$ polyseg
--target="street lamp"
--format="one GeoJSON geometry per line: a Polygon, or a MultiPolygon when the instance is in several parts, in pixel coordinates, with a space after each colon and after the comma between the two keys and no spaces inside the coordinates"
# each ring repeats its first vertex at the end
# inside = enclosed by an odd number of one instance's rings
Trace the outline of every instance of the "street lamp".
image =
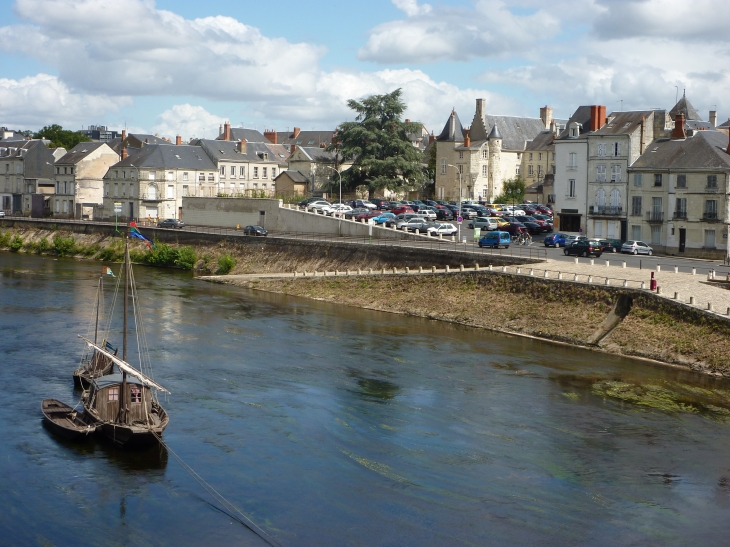
{"type": "MultiPolygon", "coordinates": [[[[462,172],[457,166],[450,164],[447,165],[456,169],[459,176],[459,212],[458,214],[459,218],[463,218],[462,215],[462,172]]],[[[459,241],[461,241],[460,232],[461,222],[457,222],[458,235],[457,237],[459,241]]]]}
{"type": "MultiPolygon", "coordinates": [[[[323,166],[330,169],[337,173],[339,181],[339,205],[342,206],[342,188],[341,173],[335,168],[328,165],[323,166]]],[[[339,235],[341,235],[341,229],[342,211],[338,211],[339,225],[339,235]]]]}

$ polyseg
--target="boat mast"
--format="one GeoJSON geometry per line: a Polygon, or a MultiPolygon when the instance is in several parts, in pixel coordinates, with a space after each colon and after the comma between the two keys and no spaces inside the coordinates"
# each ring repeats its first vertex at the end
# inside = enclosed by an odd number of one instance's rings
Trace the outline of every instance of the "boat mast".
{"type": "Polygon", "coordinates": [[[101,289],[103,280],[103,276],[99,278],[99,283],[97,292],[96,315],[94,342],[96,345],[98,334],[98,327],[99,313],[101,289]]]}
{"type": "MultiPolygon", "coordinates": [[[[123,360],[127,362],[127,339],[128,317],[128,304],[130,277],[129,272],[130,267],[129,260],[129,243],[127,238],[125,242],[124,271],[124,295],[123,318],[123,360]]],[[[122,387],[119,398],[120,404],[120,415],[122,424],[127,422],[126,405],[127,377],[127,373],[123,369],[122,374],[122,387]]]]}

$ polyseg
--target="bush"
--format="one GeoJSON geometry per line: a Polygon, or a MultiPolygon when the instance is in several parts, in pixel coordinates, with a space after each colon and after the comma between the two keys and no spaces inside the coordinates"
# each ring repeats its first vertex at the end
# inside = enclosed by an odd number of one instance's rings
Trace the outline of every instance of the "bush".
{"type": "Polygon", "coordinates": [[[191,270],[195,265],[197,261],[197,255],[195,251],[192,247],[186,246],[178,249],[178,255],[175,261],[175,265],[180,268],[187,270],[191,270]]]}
{"type": "Polygon", "coordinates": [[[148,253],[144,251],[140,251],[132,249],[130,249],[130,261],[137,263],[146,263],[147,261],[148,253]]]}
{"type": "Polygon", "coordinates": [[[44,237],[37,242],[29,241],[24,244],[24,248],[29,252],[34,252],[38,254],[42,254],[48,251],[50,247],[47,238],[44,237]]]}
{"type": "Polygon", "coordinates": [[[53,239],[53,245],[52,250],[57,254],[62,257],[76,254],[77,249],[76,240],[72,237],[65,238],[59,235],[55,235],[53,239]]]}
{"type": "Polygon", "coordinates": [[[216,273],[224,275],[227,274],[235,267],[236,263],[235,259],[229,254],[226,254],[218,258],[218,269],[216,273]]]}
{"type": "Polygon", "coordinates": [[[116,241],[104,249],[101,249],[97,257],[101,261],[113,262],[117,262],[122,261],[124,257],[124,253],[123,244],[121,241],[116,241]]]}
{"type": "Polygon", "coordinates": [[[0,247],[9,247],[11,239],[11,235],[10,232],[1,232],[0,235],[0,247]]]}
{"type": "Polygon", "coordinates": [[[9,244],[9,247],[12,252],[17,252],[21,249],[23,245],[23,241],[21,237],[17,234],[14,234],[9,244]]]}
{"type": "Polygon", "coordinates": [[[147,263],[154,266],[164,266],[169,267],[174,266],[178,255],[177,250],[166,244],[162,243],[158,243],[155,248],[149,252],[146,258],[147,263]]]}

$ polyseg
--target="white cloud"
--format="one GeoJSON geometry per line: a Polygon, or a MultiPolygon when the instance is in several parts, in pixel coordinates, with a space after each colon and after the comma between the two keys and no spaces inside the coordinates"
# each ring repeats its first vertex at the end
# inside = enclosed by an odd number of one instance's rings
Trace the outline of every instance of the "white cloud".
{"type": "Polygon", "coordinates": [[[392,3],[399,9],[405,13],[410,17],[431,13],[432,6],[428,4],[419,5],[417,0],[392,0],[392,3]]]}
{"type": "Polygon", "coordinates": [[[191,137],[202,138],[216,138],[219,133],[219,126],[226,121],[224,117],[212,114],[201,106],[196,106],[185,103],[176,105],[160,114],[156,125],[152,126],[152,132],[173,139],[178,135],[183,136],[183,142],[187,142],[191,137]]]}
{"type": "Polygon", "coordinates": [[[100,117],[132,102],[130,97],[114,97],[76,93],[70,90],[67,85],[54,76],[43,74],[17,79],[0,78],[0,115],[2,124],[12,127],[34,129],[54,123],[58,123],[70,128],[78,128],[91,118],[100,117]]]}
{"type": "Polygon", "coordinates": [[[513,55],[528,51],[541,41],[554,36],[560,31],[559,20],[545,10],[533,10],[528,14],[515,14],[503,0],[477,0],[472,9],[445,7],[425,10],[415,2],[402,1],[395,3],[409,15],[407,20],[387,22],[372,30],[366,44],[358,52],[358,59],[384,63],[429,62],[445,59],[461,61],[481,57],[498,57],[506,54],[513,55]]]}

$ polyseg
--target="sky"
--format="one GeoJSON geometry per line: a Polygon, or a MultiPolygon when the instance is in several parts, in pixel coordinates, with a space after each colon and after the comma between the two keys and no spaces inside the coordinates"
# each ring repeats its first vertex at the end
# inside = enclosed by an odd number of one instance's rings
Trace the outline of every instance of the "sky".
{"type": "Polygon", "coordinates": [[[55,123],[73,130],[101,124],[113,129],[190,138],[217,137],[220,124],[227,120],[237,127],[286,131],[294,128],[328,130],[355,116],[346,101],[402,89],[408,119],[423,122],[429,131],[440,133],[453,107],[466,127],[472,122],[476,98],[485,98],[488,114],[538,117],[540,106],[552,106],[556,118],[568,118],[579,105],[602,104],[610,111],[672,107],[683,92],[706,121],[710,110],[718,110],[718,124],[730,117],[730,10],[726,0],[449,0],[292,1],[198,0],[0,0],[0,126],[30,131],[55,123]]]}

